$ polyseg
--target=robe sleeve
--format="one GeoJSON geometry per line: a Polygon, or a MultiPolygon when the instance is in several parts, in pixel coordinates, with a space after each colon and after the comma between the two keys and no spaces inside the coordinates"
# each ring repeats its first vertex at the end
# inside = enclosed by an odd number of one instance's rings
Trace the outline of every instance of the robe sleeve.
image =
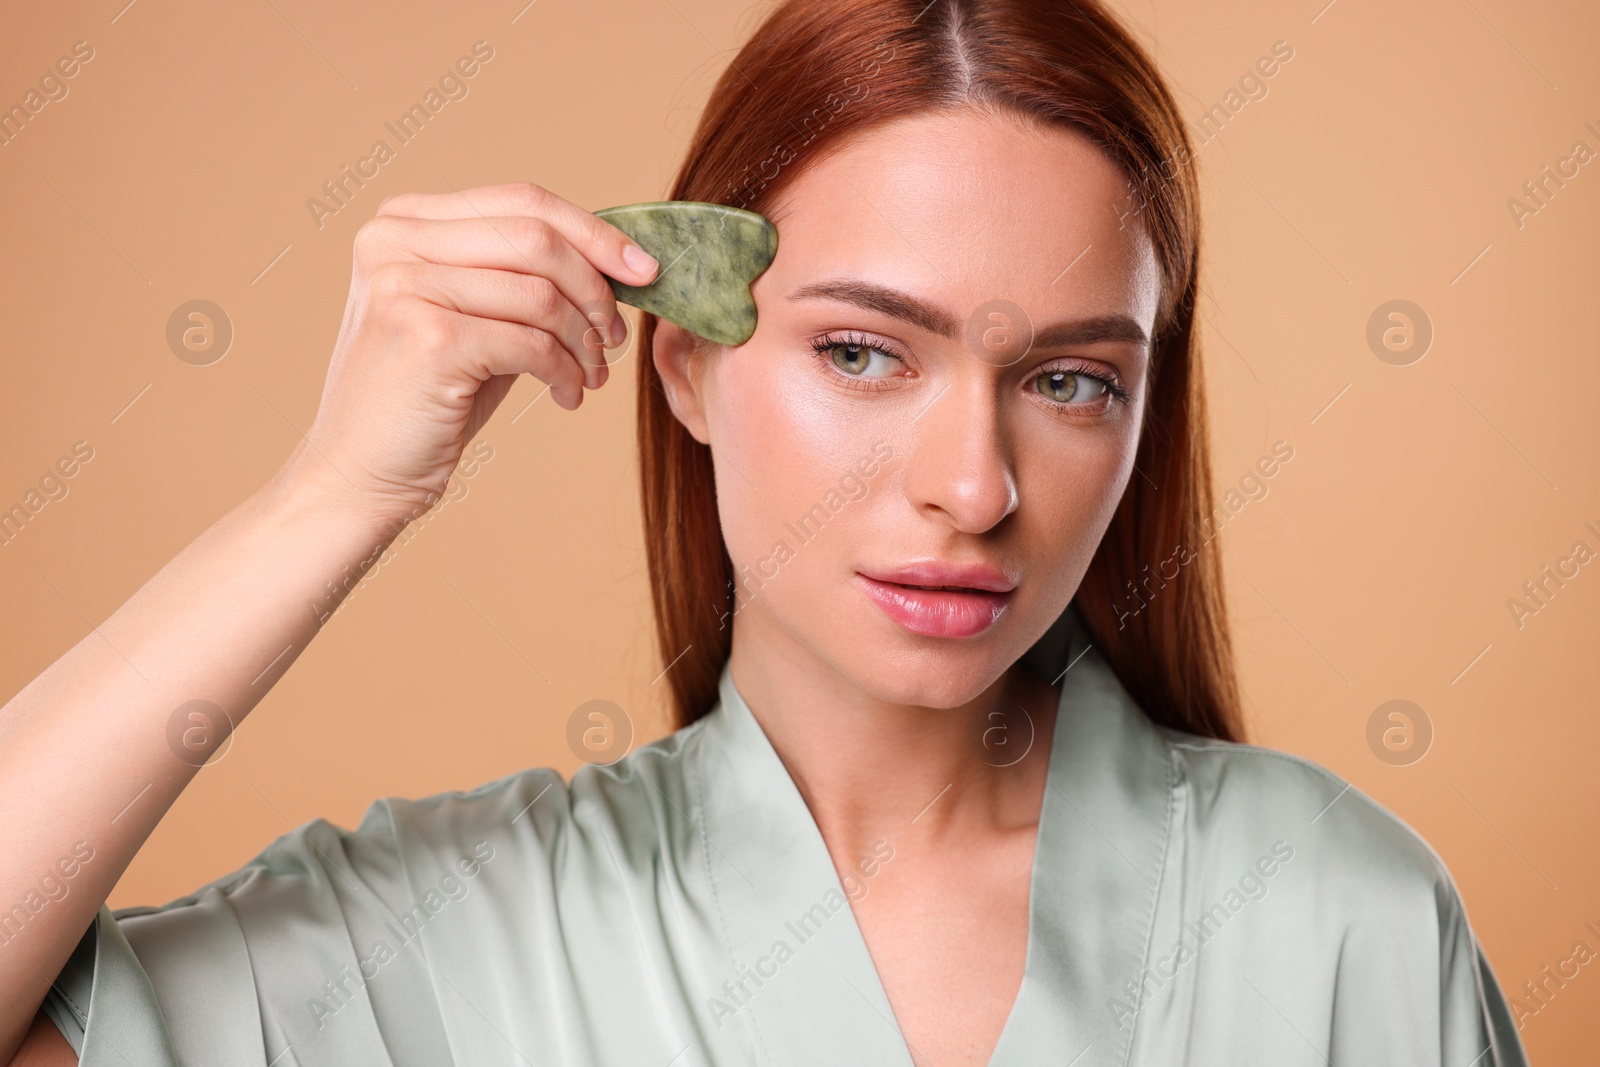
{"type": "Polygon", "coordinates": [[[1447,875],[1435,886],[1439,901],[1441,961],[1440,966],[1440,1045],[1444,1064],[1471,1064],[1475,1067],[1527,1067],[1526,1055],[1506,999],[1483,950],[1469,924],[1462,901],[1452,879],[1447,875]]]}
{"type": "Polygon", "coordinates": [[[441,870],[453,869],[456,857],[437,857],[437,870],[409,872],[398,847],[388,801],[371,805],[357,830],[349,831],[318,819],[282,836],[241,869],[162,907],[101,908],[46,996],[43,1009],[77,1053],[82,1067],[176,1067],[201,1064],[246,1067],[348,1063],[402,1065],[451,1061],[419,926],[429,921],[435,892],[422,902],[410,878],[437,885],[441,870]]]}
{"type": "Polygon", "coordinates": [[[1419,839],[1415,839],[1421,860],[1405,878],[1368,883],[1362,901],[1353,909],[1354,921],[1345,929],[1336,964],[1329,1062],[1336,1067],[1360,1067],[1375,1063],[1403,1063],[1420,1067],[1527,1067],[1527,1059],[1502,990],[1471,927],[1460,894],[1446,867],[1419,839]]]}

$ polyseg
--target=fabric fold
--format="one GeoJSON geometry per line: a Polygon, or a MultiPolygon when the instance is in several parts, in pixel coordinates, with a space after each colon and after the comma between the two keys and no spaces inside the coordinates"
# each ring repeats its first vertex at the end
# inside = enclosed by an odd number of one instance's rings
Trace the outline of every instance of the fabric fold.
{"type": "MultiPolygon", "coordinates": [[[[703,719],[605,766],[583,766],[568,782],[551,769],[528,769],[467,791],[374,802],[354,831],[317,819],[282,836],[241,869],[165,906],[99,910],[43,1004],[86,1067],[493,1067],[537,1064],[781,1067],[843,1062],[908,1067],[912,1061],[839,874],[803,797],[724,664],[716,707],[703,719]]],[[[1027,668],[1062,684],[1030,879],[1028,948],[1021,986],[990,1061],[991,1067],[1057,1063],[1085,1067],[1278,1067],[1283,1064],[1527,1067],[1516,1026],[1447,868],[1418,834],[1338,775],[1291,754],[1158,728],[1134,703],[1071,607],[1024,657],[1027,668]]],[[[888,855],[862,857],[861,879],[888,855]]]]}

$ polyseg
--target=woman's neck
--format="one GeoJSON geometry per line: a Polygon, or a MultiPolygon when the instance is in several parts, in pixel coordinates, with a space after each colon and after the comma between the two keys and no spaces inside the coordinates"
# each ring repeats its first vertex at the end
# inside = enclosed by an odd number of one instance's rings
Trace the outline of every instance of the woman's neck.
{"type": "Polygon", "coordinates": [[[837,863],[871,851],[875,842],[903,840],[914,833],[920,841],[948,844],[1036,826],[1046,781],[1060,690],[1017,663],[969,701],[950,708],[898,703],[870,693],[782,633],[762,632],[776,625],[764,618],[758,625],[735,629],[731,665],[734,681],[800,791],[837,863]]]}

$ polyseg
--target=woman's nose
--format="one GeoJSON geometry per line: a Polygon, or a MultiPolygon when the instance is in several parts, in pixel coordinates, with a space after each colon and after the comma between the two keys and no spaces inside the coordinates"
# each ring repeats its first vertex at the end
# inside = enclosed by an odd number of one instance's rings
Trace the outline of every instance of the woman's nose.
{"type": "Polygon", "coordinates": [[[1000,413],[994,383],[979,375],[968,380],[953,381],[939,389],[911,419],[906,432],[906,455],[903,478],[904,489],[916,509],[941,512],[951,525],[965,533],[985,533],[1019,506],[1012,441],[1000,413]]]}

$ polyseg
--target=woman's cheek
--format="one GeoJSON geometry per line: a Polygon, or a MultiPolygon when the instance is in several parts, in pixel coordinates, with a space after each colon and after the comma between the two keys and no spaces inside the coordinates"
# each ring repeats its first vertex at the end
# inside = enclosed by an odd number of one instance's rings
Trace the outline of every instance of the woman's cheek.
{"type": "Polygon", "coordinates": [[[769,352],[742,352],[724,368],[727,376],[719,389],[727,440],[713,439],[713,445],[749,478],[774,531],[818,503],[850,473],[874,441],[870,405],[823,380],[808,356],[769,352]]]}
{"type": "Polygon", "coordinates": [[[718,505],[724,536],[737,575],[748,571],[766,578],[782,566],[795,541],[784,524],[804,510],[805,495],[812,477],[812,457],[807,423],[797,410],[800,400],[779,358],[769,353],[742,351],[724,363],[716,392],[717,415],[712,423],[711,442],[717,474],[718,505]]]}
{"type": "Polygon", "coordinates": [[[726,401],[713,441],[723,530],[737,578],[762,592],[771,608],[788,602],[794,610],[823,592],[829,576],[848,572],[852,552],[871,539],[872,500],[887,483],[883,436],[875,433],[866,404],[821,380],[814,367],[782,356],[763,357],[754,353],[741,353],[748,357],[719,383],[719,393],[726,401]]]}
{"type": "MultiPolygon", "coordinates": [[[[1054,493],[1038,492],[1034,499],[1052,499],[1053,505],[1043,524],[1046,529],[1054,529],[1065,539],[1055,547],[1056,557],[1063,565],[1080,571],[1086,569],[1107,529],[1125,492],[1132,467],[1133,444],[1108,435],[1088,446],[1078,461],[1067,467],[1072,472],[1063,479],[1063,469],[1058,465],[1053,472],[1037,466],[1030,469],[1028,481],[1036,479],[1042,484],[1052,477],[1058,487],[1054,493]]],[[[1027,481],[1023,481],[1022,497],[1027,500],[1027,481]]]]}

